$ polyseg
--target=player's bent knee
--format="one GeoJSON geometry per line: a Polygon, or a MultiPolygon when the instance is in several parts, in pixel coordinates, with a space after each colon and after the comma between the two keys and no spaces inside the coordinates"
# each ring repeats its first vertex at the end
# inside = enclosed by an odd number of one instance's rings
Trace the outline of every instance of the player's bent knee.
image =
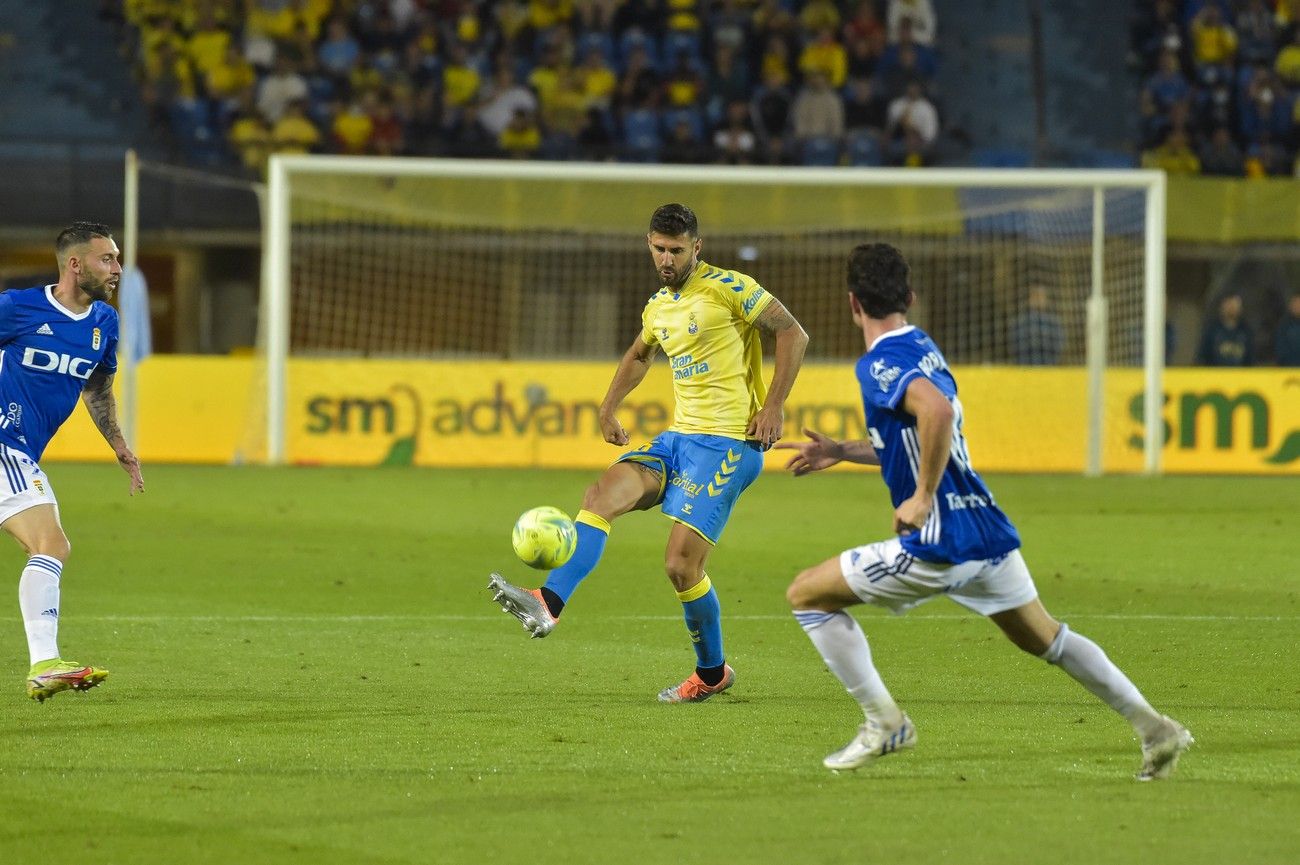
{"type": "Polygon", "coordinates": [[[601,489],[599,480],[589,486],[584,493],[582,501],[582,508],[592,512],[596,512],[600,502],[600,495],[601,489]]]}
{"type": "Polygon", "coordinates": [[[800,610],[814,608],[823,600],[820,593],[815,589],[814,569],[808,569],[797,575],[788,588],[786,594],[787,601],[793,610],[800,610]]]}
{"type": "Polygon", "coordinates": [[[1070,631],[1067,624],[1061,621],[1052,639],[1042,646],[1042,640],[1038,640],[1041,647],[1036,650],[1032,647],[1020,646],[1028,652],[1035,655],[1050,664],[1056,665],[1060,662],[1064,649],[1065,642],[1070,631]]]}
{"type": "Polygon", "coordinates": [[[590,486],[584,494],[582,506],[583,510],[596,514],[608,521],[626,512],[629,508],[624,500],[626,496],[620,496],[617,489],[598,480],[590,486]]]}
{"type": "Polygon", "coordinates": [[[642,502],[651,498],[648,490],[652,485],[644,481],[636,468],[627,463],[621,463],[608,471],[588,487],[584,494],[582,508],[596,514],[607,520],[611,520],[640,506],[644,506],[642,502]],[[620,474],[625,468],[631,474],[620,474]]]}
{"type": "Polygon", "coordinates": [[[703,577],[703,570],[693,563],[685,560],[671,560],[665,561],[665,573],[678,592],[687,590],[698,584],[703,577]]]}
{"type": "Polygon", "coordinates": [[[39,539],[31,545],[28,551],[30,555],[42,555],[57,559],[62,563],[66,564],[70,556],[70,543],[64,535],[59,535],[43,537],[39,539]]]}

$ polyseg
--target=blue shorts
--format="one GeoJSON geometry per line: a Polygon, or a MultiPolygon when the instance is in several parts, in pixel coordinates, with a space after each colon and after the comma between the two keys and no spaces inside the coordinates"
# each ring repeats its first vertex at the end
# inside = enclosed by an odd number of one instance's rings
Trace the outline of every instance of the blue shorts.
{"type": "Polygon", "coordinates": [[[757,442],[737,440],[715,435],[678,433],[669,431],[661,434],[648,444],[620,456],[616,462],[636,462],[656,471],[660,477],[662,510],[669,518],[689,526],[711,543],[716,544],[739,496],[758,476],[764,464],[762,451],[757,442]]]}

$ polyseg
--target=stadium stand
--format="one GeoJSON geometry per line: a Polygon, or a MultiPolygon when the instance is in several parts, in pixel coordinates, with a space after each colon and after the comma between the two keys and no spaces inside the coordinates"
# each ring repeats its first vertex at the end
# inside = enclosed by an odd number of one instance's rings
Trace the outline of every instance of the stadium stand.
{"type": "Polygon", "coordinates": [[[187,163],[259,173],[268,154],[279,151],[474,156],[645,161],[805,163],[821,165],[921,164],[912,143],[921,137],[906,122],[886,124],[883,110],[861,111],[851,105],[854,93],[869,92],[883,107],[899,97],[915,81],[936,104],[935,85],[944,33],[929,4],[905,0],[729,0],[723,3],[700,0],[259,0],[103,0],[103,14],[118,23],[122,55],[129,58],[152,124],[187,163]],[[855,126],[836,123],[804,135],[796,127],[798,98],[815,79],[828,81],[832,100],[849,108],[855,126]],[[726,144],[741,132],[733,104],[749,103],[746,125],[755,143],[742,154],[726,144]],[[531,91],[538,105],[517,120],[504,92],[522,86],[531,91]],[[275,134],[282,117],[292,114],[291,135],[275,134]]]}
{"type": "Polygon", "coordinates": [[[1300,143],[1297,92],[1300,81],[1300,3],[1295,0],[1185,0],[1149,0],[1143,3],[1131,30],[1130,61],[1144,78],[1140,98],[1142,163],[1178,174],[1262,177],[1291,175],[1300,169],[1296,148],[1300,143]]]}

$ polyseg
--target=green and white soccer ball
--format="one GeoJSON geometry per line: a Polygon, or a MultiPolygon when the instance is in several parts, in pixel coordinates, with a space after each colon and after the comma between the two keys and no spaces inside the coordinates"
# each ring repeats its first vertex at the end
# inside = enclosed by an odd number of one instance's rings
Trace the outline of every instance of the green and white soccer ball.
{"type": "Polygon", "coordinates": [[[576,548],[577,536],[575,524],[563,511],[551,506],[540,506],[527,511],[519,517],[513,529],[512,540],[514,551],[523,562],[531,567],[543,570],[551,570],[561,566],[571,558],[576,548]]]}

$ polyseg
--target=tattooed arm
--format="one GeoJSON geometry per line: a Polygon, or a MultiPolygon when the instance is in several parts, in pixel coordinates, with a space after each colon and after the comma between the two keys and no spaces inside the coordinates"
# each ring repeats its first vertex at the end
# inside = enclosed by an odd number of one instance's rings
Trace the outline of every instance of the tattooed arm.
{"type": "Polygon", "coordinates": [[[143,492],[144,488],[139,461],[128,447],[118,424],[115,401],[112,390],[113,375],[97,369],[91,376],[83,390],[82,398],[94,423],[114,451],[119,463],[131,478],[130,495],[137,491],[143,492]]]}
{"type": "Polygon", "coordinates": [[[775,337],[775,369],[764,404],[750,423],[747,436],[756,440],[766,449],[781,438],[783,433],[783,407],[800,368],[809,336],[779,300],[774,297],[760,315],[755,323],[763,334],[775,337]]]}

